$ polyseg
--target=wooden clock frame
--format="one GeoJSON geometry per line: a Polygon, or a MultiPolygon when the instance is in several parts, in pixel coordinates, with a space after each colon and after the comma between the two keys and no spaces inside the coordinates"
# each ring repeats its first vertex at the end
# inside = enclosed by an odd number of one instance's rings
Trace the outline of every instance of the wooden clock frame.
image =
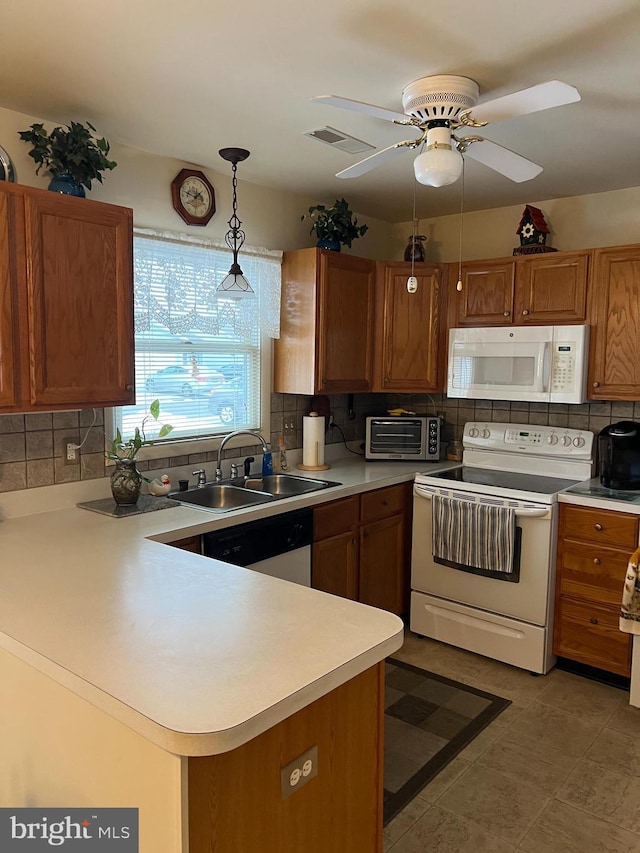
{"type": "Polygon", "coordinates": [[[172,201],[174,209],[187,224],[197,226],[206,226],[216,212],[215,193],[214,189],[207,177],[202,171],[190,169],[182,169],[174,179],[171,185],[172,201]],[[189,177],[196,177],[207,185],[211,195],[212,203],[211,208],[204,217],[196,217],[185,208],[182,203],[180,197],[180,189],[183,183],[189,177]]]}

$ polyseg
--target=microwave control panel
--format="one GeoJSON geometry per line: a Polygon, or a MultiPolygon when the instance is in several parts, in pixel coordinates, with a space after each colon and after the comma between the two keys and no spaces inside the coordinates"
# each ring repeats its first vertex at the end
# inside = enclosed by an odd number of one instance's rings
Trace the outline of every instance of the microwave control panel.
{"type": "Polygon", "coordinates": [[[576,348],[574,343],[564,342],[566,343],[554,343],[551,370],[551,392],[565,392],[570,391],[574,388],[575,378],[576,348]]]}

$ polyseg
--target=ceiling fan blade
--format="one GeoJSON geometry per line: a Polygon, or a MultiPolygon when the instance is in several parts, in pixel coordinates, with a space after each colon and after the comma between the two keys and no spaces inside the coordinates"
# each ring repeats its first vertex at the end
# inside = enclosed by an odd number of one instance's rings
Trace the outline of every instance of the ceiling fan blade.
{"type": "Polygon", "coordinates": [[[528,114],[571,103],[582,100],[578,90],[572,86],[557,80],[553,80],[480,104],[467,111],[471,120],[486,123],[493,122],[528,114]]]}
{"type": "Polygon", "coordinates": [[[464,155],[481,163],[515,182],[520,183],[533,179],[542,172],[542,167],[512,151],[491,141],[483,139],[469,144],[469,147],[464,150],[464,155]]]}
{"type": "Polygon", "coordinates": [[[394,157],[397,152],[403,148],[415,148],[420,141],[406,140],[380,150],[336,174],[336,177],[346,179],[358,177],[376,168],[394,157]]]}
{"type": "Polygon", "coordinates": [[[321,95],[310,99],[314,102],[322,104],[326,104],[340,108],[365,114],[374,117],[389,121],[400,122],[411,122],[410,117],[402,113],[392,111],[385,108],[350,99],[332,95],[321,95]]]}

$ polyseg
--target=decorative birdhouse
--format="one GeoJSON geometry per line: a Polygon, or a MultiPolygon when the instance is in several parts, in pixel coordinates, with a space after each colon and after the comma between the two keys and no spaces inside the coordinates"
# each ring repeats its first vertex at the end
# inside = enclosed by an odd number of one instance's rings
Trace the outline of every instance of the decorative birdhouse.
{"type": "Polygon", "coordinates": [[[552,252],[557,250],[550,247],[546,246],[546,241],[549,230],[541,210],[537,208],[527,204],[524,209],[518,228],[516,232],[520,238],[520,248],[513,251],[514,255],[539,253],[546,252],[552,252]]]}

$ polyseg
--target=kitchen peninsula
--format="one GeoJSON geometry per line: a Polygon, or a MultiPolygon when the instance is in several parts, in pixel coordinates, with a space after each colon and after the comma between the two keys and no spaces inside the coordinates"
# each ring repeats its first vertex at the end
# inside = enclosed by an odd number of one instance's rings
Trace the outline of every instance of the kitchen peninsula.
{"type": "MultiPolygon", "coordinates": [[[[336,850],[369,853],[381,850],[383,661],[402,644],[403,622],[390,613],[163,545],[229,523],[218,515],[182,507],[117,520],[71,507],[0,522],[0,734],[3,771],[0,775],[0,806],[127,806],[140,808],[140,853],[219,851],[277,853],[336,850]],[[282,771],[317,745],[317,775],[289,792],[282,771]]],[[[355,464],[337,476],[346,485],[281,503],[281,510],[311,504],[413,478],[410,466],[355,464]]],[[[274,511],[273,506],[237,513],[241,521],[274,511]]]]}

